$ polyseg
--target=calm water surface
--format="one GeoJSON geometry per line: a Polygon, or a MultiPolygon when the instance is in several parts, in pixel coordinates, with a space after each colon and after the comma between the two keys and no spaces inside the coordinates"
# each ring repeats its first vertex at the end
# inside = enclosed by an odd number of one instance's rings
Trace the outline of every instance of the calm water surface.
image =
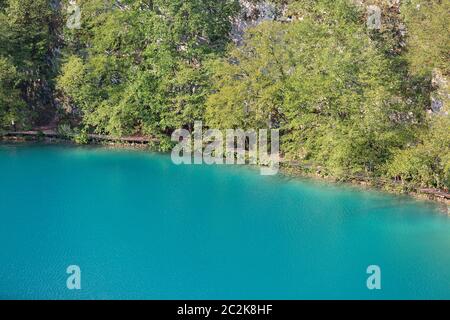
{"type": "Polygon", "coordinates": [[[376,192],[363,191],[349,187],[275,177],[261,177],[258,170],[239,167],[213,166],[174,166],[169,156],[133,151],[115,151],[96,148],[32,145],[0,145],[0,298],[5,299],[257,299],[335,299],[450,298],[450,218],[440,214],[437,205],[376,192]],[[66,288],[66,267],[77,264],[82,270],[82,291],[71,291],[66,288]],[[382,272],[382,290],[370,291],[366,288],[366,268],[370,265],[380,265],[382,272]]]}

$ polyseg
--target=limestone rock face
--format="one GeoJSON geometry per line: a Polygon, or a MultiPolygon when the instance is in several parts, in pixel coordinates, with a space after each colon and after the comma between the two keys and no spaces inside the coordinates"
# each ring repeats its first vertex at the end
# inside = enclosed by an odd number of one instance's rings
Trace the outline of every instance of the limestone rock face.
{"type": "Polygon", "coordinates": [[[399,54],[405,48],[406,44],[405,38],[407,30],[405,25],[404,25],[400,16],[401,6],[401,0],[352,0],[355,4],[365,10],[369,29],[376,30],[382,34],[384,34],[394,40],[392,44],[391,51],[392,54],[399,54]]]}
{"type": "Polygon", "coordinates": [[[276,19],[280,11],[277,6],[269,1],[261,0],[263,1],[239,0],[241,8],[241,12],[233,21],[233,26],[231,34],[232,40],[238,45],[242,43],[244,34],[247,28],[256,26],[264,21],[272,20],[276,19]]]}
{"type": "Polygon", "coordinates": [[[445,115],[449,115],[449,106],[450,98],[449,89],[449,85],[448,81],[439,69],[434,69],[432,76],[432,86],[434,90],[431,97],[431,108],[430,113],[434,114],[445,115]]]}

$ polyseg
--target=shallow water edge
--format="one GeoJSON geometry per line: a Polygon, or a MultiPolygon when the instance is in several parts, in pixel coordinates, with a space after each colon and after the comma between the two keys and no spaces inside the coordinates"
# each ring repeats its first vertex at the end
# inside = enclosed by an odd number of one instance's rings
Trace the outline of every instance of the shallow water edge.
{"type": "MultiPolygon", "coordinates": [[[[305,179],[345,186],[351,186],[359,188],[362,190],[375,191],[401,196],[407,196],[422,201],[436,203],[440,206],[441,213],[450,215],[450,198],[439,197],[433,194],[428,194],[417,191],[411,191],[401,192],[389,187],[385,184],[380,184],[379,181],[360,181],[355,179],[351,180],[340,181],[333,177],[328,177],[308,172],[302,170],[300,166],[291,165],[288,161],[282,161],[280,167],[280,174],[286,177],[296,179],[305,179]]],[[[5,136],[0,134],[0,144],[44,144],[57,145],[80,146],[70,139],[44,137],[43,139],[36,136],[5,136]]],[[[150,148],[148,144],[136,143],[118,142],[99,142],[91,142],[82,146],[96,148],[100,147],[104,148],[134,151],[148,151],[161,153],[150,148]]],[[[250,164],[245,166],[251,167],[250,164]]]]}

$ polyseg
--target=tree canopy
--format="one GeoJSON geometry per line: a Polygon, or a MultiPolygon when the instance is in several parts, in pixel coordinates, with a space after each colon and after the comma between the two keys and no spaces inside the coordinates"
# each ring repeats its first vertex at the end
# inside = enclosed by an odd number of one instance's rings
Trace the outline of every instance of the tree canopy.
{"type": "Polygon", "coordinates": [[[24,129],[45,124],[63,125],[80,130],[117,136],[132,135],[153,135],[166,142],[173,130],[180,128],[192,129],[194,121],[203,120],[209,128],[280,129],[282,154],[287,159],[310,163],[323,174],[342,179],[352,179],[357,176],[388,180],[405,190],[421,187],[449,188],[450,167],[448,99],[449,23],[449,0],[405,0],[400,3],[377,0],[245,0],[77,0],[81,17],[78,26],[69,25],[74,17],[66,1],[30,0],[2,0],[0,4],[0,129],[11,129],[12,125],[24,129]],[[378,5],[381,10],[381,27],[373,30],[367,24],[367,5],[378,5]],[[233,41],[232,33],[237,29],[245,31],[243,41],[233,41]],[[276,13],[264,17],[264,4],[274,6],[276,13]],[[441,107],[439,113],[433,112],[432,102],[441,107]]]}

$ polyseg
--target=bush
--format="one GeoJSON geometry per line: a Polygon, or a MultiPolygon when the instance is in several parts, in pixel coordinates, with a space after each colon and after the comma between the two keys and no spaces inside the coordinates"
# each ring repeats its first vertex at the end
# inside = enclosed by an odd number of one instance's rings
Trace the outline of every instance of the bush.
{"type": "Polygon", "coordinates": [[[72,138],[74,134],[74,132],[69,124],[62,124],[58,126],[57,131],[58,135],[62,136],[64,138],[72,138]]]}
{"type": "Polygon", "coordinates": [[[170,137],[164,135],[160,135],[157,137],[157,141],[150,141],[149,145],[149,149],[153,151],[162,152],[166,153],[167,152],[171,151],[174,146],[174,142],[172,142],[170,137]]]}
{"type": "Polygon", "coordinates": [[[45,139],[45,135],[43,131],[39,130],[37,133],[37,140],[39,141],[43,141],[45,139]]]}
{"type": "Polygon", "coordinates": [[[82,131],[74,135],[73,140],[76,144],[84,145],[89,143],[89,137],[86,131],[87,130],[80,130],[82,131]]]}
{"type": "Polygon", "coordinates": [[[450,189],[450,136],[448,133],[450,129],[450,118],[446,117],[438,117],[433,119],[429,129],[424,136],[421,143],[398,152],[387,168],[387,173],[390,178],[394,178],[401,181],[405,184],[409,184],[416,187],[427,187],[445,189],[450,189]]]}

